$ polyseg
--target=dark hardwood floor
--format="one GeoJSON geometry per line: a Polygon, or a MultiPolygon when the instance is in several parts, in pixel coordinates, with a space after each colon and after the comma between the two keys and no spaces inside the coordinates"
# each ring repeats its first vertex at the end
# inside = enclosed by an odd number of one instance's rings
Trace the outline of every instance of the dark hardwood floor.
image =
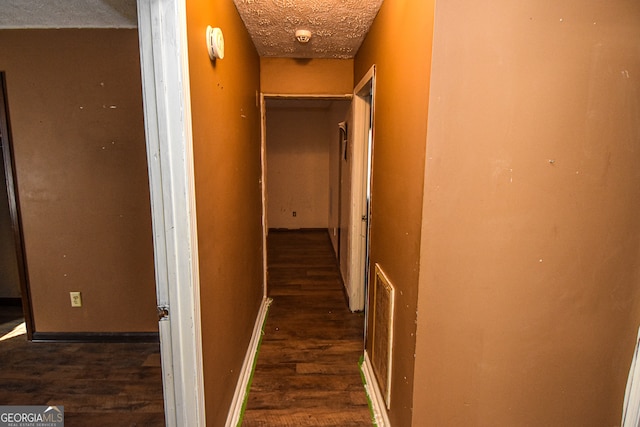
{"type": "Polygon", "coordinates": [[[371,416],[358,364],[359,359],[363,352],[363,336],[364,318],[362,313],[350,313],[344,296],[340,276],[327,231],[271,231],[268,238],[268,293],[273,300],[268,315],[243,421],[243,426],[359,426],[372,425],[371,416]]]}
{"type": "MultiPolygon", "coordinates": [[[[0,405],[51,405],[64,406],[66,427],[81,426],[164,426],[164,415],[159,344],[135,343],[29,343],[24,334],[0,341],[0,405]]],[[[22,313],[18,307],[0,307],[0,338],[22,322],[22,313]]]]}
{"type": "MultiPolygon", "coordinates": [[[[347,307],[337,266],[326,231],[300,231],[296,232],[271,232],[268,239],[269,295],[273,300],[268,316],[243,423],[245,427],[258,426],[280,427],[291,426],[360,426],[373,425],[358,365],[363,346],[363,313],[350,313],[347,307]]],[[[66,426],[164,426],[164,419],[159,344],[69,343],[30,343],[24,335],[0,341],[0,405],[64,405],[66,426]]],[[[20,308],[0,307],[0,338],[22,322],[20,308]]]]}

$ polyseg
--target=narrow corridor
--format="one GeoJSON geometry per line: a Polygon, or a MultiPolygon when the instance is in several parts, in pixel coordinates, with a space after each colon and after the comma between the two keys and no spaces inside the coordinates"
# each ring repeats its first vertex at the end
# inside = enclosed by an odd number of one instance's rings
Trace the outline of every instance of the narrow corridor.
{"type": "Polygon", "coordinates": [[[363,351],[364,314],[350,312],[347,306],[336,261],[327,231],[270,231],[268,239],[268,293],[273,300],[267,319],[243,422],[244,426],[357,426],[372,425],[371,418],[358,364],[363,351]]]}

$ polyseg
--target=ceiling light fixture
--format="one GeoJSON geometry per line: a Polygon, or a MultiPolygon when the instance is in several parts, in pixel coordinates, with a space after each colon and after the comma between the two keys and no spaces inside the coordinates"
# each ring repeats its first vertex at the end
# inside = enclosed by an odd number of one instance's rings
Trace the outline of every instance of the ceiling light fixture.
{"type": "Polygon", "coordinates": [[[301,29],[296,31],[295,36],[298,41],[299,42],[305,44],[303,43],[308,43],[311,37],[311,32],[308,30],[301,29]]]}

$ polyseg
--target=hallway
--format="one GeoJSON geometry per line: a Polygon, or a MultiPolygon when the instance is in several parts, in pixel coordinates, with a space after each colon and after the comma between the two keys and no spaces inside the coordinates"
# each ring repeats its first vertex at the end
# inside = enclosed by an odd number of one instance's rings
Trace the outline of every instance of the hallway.
{"type": "Polygon", "coordinates": [[[363,353],[363,337],[364,317],[363,313],[352,313],[348,310],[343,292],[340,276],[327,232],[323,230],[306,231],[270,231],[268,238],[268,295],[273,299],[264,328],[264,332],[244,417],[243,426],[356,426],[371,425],[371,417],[357,361],[363,353]]]}

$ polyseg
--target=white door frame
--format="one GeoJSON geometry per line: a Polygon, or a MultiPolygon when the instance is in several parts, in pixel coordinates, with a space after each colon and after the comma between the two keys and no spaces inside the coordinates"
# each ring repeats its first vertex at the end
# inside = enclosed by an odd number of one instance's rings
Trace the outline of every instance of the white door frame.
{"type": "Polygon", "coordinates": [[[260,93],[261,124],[261,162],[262,204],[263,246],[263,260],[264,282],[263,295],[266,299],[268,295],[267,277],[268,273],[267,266],[267,249],[268,221],[268,215],[267,170],[268,166],[266,157],[267,149],[266,131],[267,127],[267,112],[266,99],[285,99],[294,100],[298,99],[339,100],[348,100],[352,98],[352,94],[292,94],[270,93],[260,93]]]}
{"type": "Polygon", "coordinates": [[[349,267],[347,292],[349,299],[349,306],[352,311],[362,311],[365,307],[366,281],[368,257],[368,237],[370,220],[369,203],[367,196],[367,187],[370,183],[369,164],[372,155],[369,140],[369,130],[373,128],[374,103],[375,95],[375,65],[373,65],[354,89],[353,96],[353,146],[351,184],[351,211],[349,226],[349,247],[348,251],[349,267]]]}
{"type": "Polygon", "coordinates": [[[191,121],[186,24],[186,6],[184,1],[166,0],[137,0],[138,20],[145,127],[153,228],[156,286],[158,307],[166,309],[167,316],[159,321],[166,426],[205,426],[203,374],[197,239],[191,121]]]}
{"type": "Polygon", "coordinates": [[[263,299],[268,298],[268,275],[267,264],[268,260],[267,247],[268,225],[267,211],[268,211],[267,177],[266,140],[266,103],[264,94],[260,92],[261,136],[261,185],[262,207],[262,219],[263,259],[263,299]]]}

